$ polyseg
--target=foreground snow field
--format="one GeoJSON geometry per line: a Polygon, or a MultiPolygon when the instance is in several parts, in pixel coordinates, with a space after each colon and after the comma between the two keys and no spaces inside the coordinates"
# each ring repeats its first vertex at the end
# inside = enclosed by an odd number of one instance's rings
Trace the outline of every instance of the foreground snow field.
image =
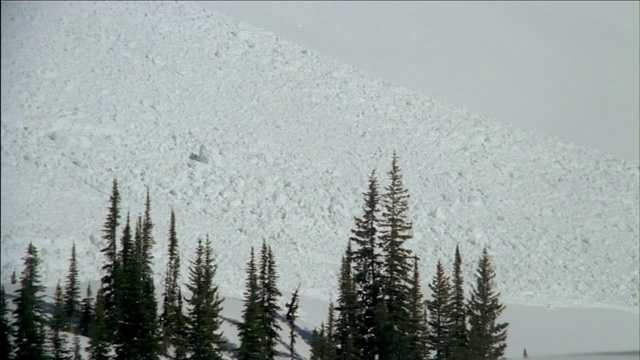
{"type": "Polygon", "coordinates": [[[188,3],[2,3],[1,283],[7,283],[12,271],[20,272],[27,242],[32,241],[42,254],[44,284],[51,287],[66,274],[72,241],[76,243],[83,281],[100,279],[103,222],[112,178],[120,180],[123,210],[141,213],[146,185],[150,190],[157,245],[153,256],[159,285],[164,273],[169,211],[175,209],[184,276],[198,237],[211,235],[219,266],[217,278],[224,296],[241,299],[248,251],[265,239],[273,246],[281,278],[279,287],[287,293],[302,283],[304,319],[310,328],[325,319],[327,302],[336,296],[338,264],[360,203],[370,169],[376,168],[384,185],[393,149],[397,149],[410,195],[415,239],[406,244],[420,256],[424,290],[439,257],[450,270],[456,242],[461,245],[468,285],[483,245],[488,247],[496,265],[498,288],[508,306],[504,318],[510,323],[508,356],[518,357],[525,345],[531,355],[638,350],[639,254],[639,166],[604,153],[505,125],[368,76],[355,69],[323,57],[269,33],[188,3]],[[203,146],[209,160],[207,164],[188,158],[203,146]]]}

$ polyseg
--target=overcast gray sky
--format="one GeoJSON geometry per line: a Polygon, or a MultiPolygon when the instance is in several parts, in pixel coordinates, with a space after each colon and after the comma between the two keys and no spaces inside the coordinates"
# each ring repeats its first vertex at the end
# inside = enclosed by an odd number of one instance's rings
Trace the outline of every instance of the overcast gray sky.
{"type": "Polygon", "coordinates": [[[256,2],[234,1],[230,2],[207,2],[204,6],[237,19],[268,30],[321,54],[354,66],[372,75],[436,98],[449,104],[487,115],[496,120],[554,135],[570,142],[597,148],[637,163],[640,156],[639,70],[640,66],[639,2],[404,2],[256,2]]]}

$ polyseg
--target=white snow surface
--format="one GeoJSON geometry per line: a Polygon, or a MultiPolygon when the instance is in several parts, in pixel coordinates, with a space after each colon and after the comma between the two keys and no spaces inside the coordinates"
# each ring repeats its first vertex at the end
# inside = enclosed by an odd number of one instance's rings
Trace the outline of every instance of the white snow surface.
{"type": "Polygon", "coordinates": [[[150,2],[2,2],[1,109],[1,281],[6,284],[13,270],[19,273],[28,242],[33,242],[43,258],[43,282],[50,287],[66,276],[72,242],[76,244],[82,281],[97,281],[101,276],[103,239],[101,231],[107,212],[112,179],[119,179],[124,216],[142,214],[146,187],[150,189],[156,244],[153,255],[158,288],[163,282],[170,210],[175,209],[184,280],[199,237],[211,236],[218,263],[217,281],[224,296],[241,299],[249,250],[266,240],[274,248],[282,291],[291,292],[301,282],[304,296],[324,303],[336,298],[338,265],[356,216],[360,216],[368,175],[375,167],[381,184],[386,186],[392,151],[397,150],[410,196],[410,219],[414,225],[414,239],[406,244],[422,259],[420,268],[425,292],[439,258],[450,270],[456,243],[461,246],[468,286],[483,246],[487,246],[495,264],[501,300],[510,304],[617,308],[639,313],[639,166],[590,148],[576,146],[535,132],[521,130],[382,81],[261,30],[190,3],[150,2]],[[189,159],[206,147],[207,163],[189,159]]]}

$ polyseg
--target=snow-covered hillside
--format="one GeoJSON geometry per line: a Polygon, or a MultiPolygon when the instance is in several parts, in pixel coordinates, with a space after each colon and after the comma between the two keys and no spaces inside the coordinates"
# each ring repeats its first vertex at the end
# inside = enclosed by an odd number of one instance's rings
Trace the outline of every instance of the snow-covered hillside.
{"type": "Polygon", "coordinates": [[[125,213],[141,214],[146,185],[150,190],[157,245],[154,255],[159,284],[164,274],[169,212],[175,209],[184,275],[198,238],[210,234],[217,254],[219,287],[225,296],[241,298],[248,251],[266,239],[274,248],[283,290],[292,291],[299,282],[306,297],[327,301],[336,294],[338,264],[353,224],[352,217],[361,213],[361,195],[371,169],[377,169],[381,183],[385,184],[393,149],[397,150],[411,196],[410,212],[414,225],[414,239],[406,245],[419,254],[424,288],[433,275],[439,257],[450,270],[455,244],[460,243],[469,280],[484,244],[494,258],[502,300],[514,304],[607,306],[638,312],[639,168],[632,164],[603,153],[497,123],[492,120],[378,80],[256,28],[187,3],[2,2],[1,159],[2,166],[1,241],[2,283],[6,283],[13,270],[18,271],[29,240],[42,252],[45,285],[53,285],[66,274],[72,241],[76,243],[83,281],[94,281],[100,277],[102,240],[101,235],[112,178],[119,179],[125,213]],[[189,159],[203,144],[208,154],[208,164],[189,159]]]}

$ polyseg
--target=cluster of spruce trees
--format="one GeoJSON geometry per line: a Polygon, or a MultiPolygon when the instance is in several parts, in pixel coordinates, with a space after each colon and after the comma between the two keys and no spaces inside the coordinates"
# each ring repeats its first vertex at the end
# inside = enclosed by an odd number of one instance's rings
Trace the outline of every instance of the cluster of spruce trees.
{"type": "MultiPolygon", "coordinates": [[[[40,261],[36,247],[29,243],[15,303],[14,322],[9,320],[4,288],[2,286],[1,317],[0,322],[2,353],[0,359],[77,360],[82,359],[78,335],[89,336],[89,345],[86,349],[90,360],[155,360],[161,357],[178,360],[220,360],[224,351],[233,352],[242,359],[273,360],[276,356],[275,348],[280,339],[278,318],[280,294],[276,283],[278,278],[273,250],[264,241],[257,268],[252,248],[250,257],[243,322],[238,325],[241,341],[239,349],[229,350],[220,328],[223,297],[218,296],[218,287],[213,283],[217,267],[214,261],[212,245],[207,236],[205,243],[199,238],[194,259],[189,269],[189,282],[185,285],[191,296],[184,296],[178,282],[180,277],[180,260],[176,230],[175,214],[171,211],[168,242],[168,257],[162,301],[162,311],[158,314],[151,264],[151,250],[155,242],[152,235],[153,223],[150,216],[150,198],[147,192],[144,216],[137,217],[133,230],[128,214],[118,242],[118,228],[120,224],[120,197],[117,181],[114,180],[102,236],[107,246],[102,250],[107,261],[103,268],[104,275],[95,300],[89,284],[86,297],[80,302],[75,243],[72,249],[69,273],[64,292],[58,283],[55,294],[55,303],[52,316],[46,317],[39,271],[40,261]],[[62,331],[74,334],[73,348],[70,348],[62,331]]],[[[290,327],[290,347],[293,354],[295,340],[295,324],[298,294],[298,289],[287,307],[286,319],[290,327]]]]}
{"type": "Polygon", "coordinates": [[[389,173],[390,183],[380,195],[375,170],[369,176],[368,189],[364,194],[363,216],[355,218],[355,225],[342,260],[339,282],[339,294],[336,305],[330,304],[327,322],[313,332],[311,360],[360,360],[391,359],[395,360],[450,359],[461,360],[500,359],[506,348],[506,323],[496,323],[497,319],[504,308],[493,288],[495,273],[485,248],[477,272],[477,283],[469,300],[465,300],[460,251],[456,248],[453,277],[453,284],[445,274],[442,264],[438,261],[436,275],[429,287],[433,291],[432,300],[423,301],[417,257],[405,247],[405,241],[412,239],[412,224],[407,219],[409,194],[403,184],[401,171],[395,153],[389,173]]]}
{"type": "Polygon", "coordinates": [[[46,316],[39,270],[40,261],[36,247],[29,243],[15,303],[14,322],[9,320],[4,288],[2,286],[1,317],[0,322],[2,353],[0,359],[67,360],[82,359],[78,335],[89,336],[88,356],[90,360],[132,360],[159,359],[162,354],[173,359],[211,360],[222,359],[224,341],[219,330],[221,322],[220,314],[222,301],[213,280],[216,272],[211,241],[199,239],[194,259],[189,269],[189,281],[187,285],[191,297],[183,296],[178,283],[180,263],[175,225],[175,214],[171,212],[167,271],[162,311],[159,315],[151,262],[151,250],[155,242],[152,235],[153,223],[150,216],[150,199],[148,190],[144,215],[137,218],[133,227],[128,214],[118,242],[118,228],[120,224],[120,197],[116,179],[114,181],[102,237],[107,245],[102,251],[107,259],[100,287],[94,300],[89,284],[84,300],[80,300],[75,245],[72,249],[69,273],[64,291],[58,283],[55,292],[52,316],[46,316]],[[62,331],[74,334],[73,347],[69,346],[62,331]],[[188,309],[183,312],[183,299],[188,303],[188,309]]]}
{"type": "MultiPolygon", "coordinates": [[[[220,329],[222,304],[214,279],[217,268],[210,239],[199,240],[189,271],[186,287],[190,294],[184,295],[179,284],[180,262],[175,214],[171,212],[168,239],[168,255],[161,312],[155,296],[151,250],[155,243],[152,233],[154,226],[150,216],[150,196],[147,190],[144,214],[132,222],[129,213],[121,224],[119,184],[114,179],[103,231],[105,263],[100,287],[94,299],[90,285],[81,301],[78,279],[75,243],[72,247],[69,270],[64,289],[58,284],[55,291],[52,315],[46,316],[39,271],[40,261],[37,250],[32,244],[28,246],[15,303],[14,320],[10,321],[3,286],[1,294],[0,343],[3,350],[0,359],[81,360],[79,335],[90,337],[87,352],[90,360],[158,360],[160,356],[178,360],[220,360],[225,351],[243,360],[273,360],[278,355],[274,349],[280,341],[278,316],[284,315],[290,329],[289,348],[292,360],[298,357],[294,349],[299,287],[285,306],[286,314],[281,313],[275,258],[271,248],[264,241],[257,261],[252,247],[249,257],[242,320],[238,325],[240,344],[239,349],[229,349],[220,329]],[[74,334],[71,347],[64,332],[74,334]]],[[[394,153],[390,173],[390,183],[380,195],[375,172],[370,175],[361,218],[357,217],[342,262],[339,281],[339,295],[336,305],[330,304],[328,321],[313,332],[311,359],[321,360],[374,360],[463,359],[467,360],[498,359],[504,355],[507,323],[496,323],[503,308],[493,288],[494,272],[486,248],[479,263],[476,284],[469,299],[465,301],[460,253],[457,247],[452,278],[445,276],[442,264],[438,262],[436,275],[431,284],[432,300],[423,301],[417,257],[404,246],[412,237],[412,224],[407,219],[409,194],[403,183],[398,160],[394,153]]]]}

